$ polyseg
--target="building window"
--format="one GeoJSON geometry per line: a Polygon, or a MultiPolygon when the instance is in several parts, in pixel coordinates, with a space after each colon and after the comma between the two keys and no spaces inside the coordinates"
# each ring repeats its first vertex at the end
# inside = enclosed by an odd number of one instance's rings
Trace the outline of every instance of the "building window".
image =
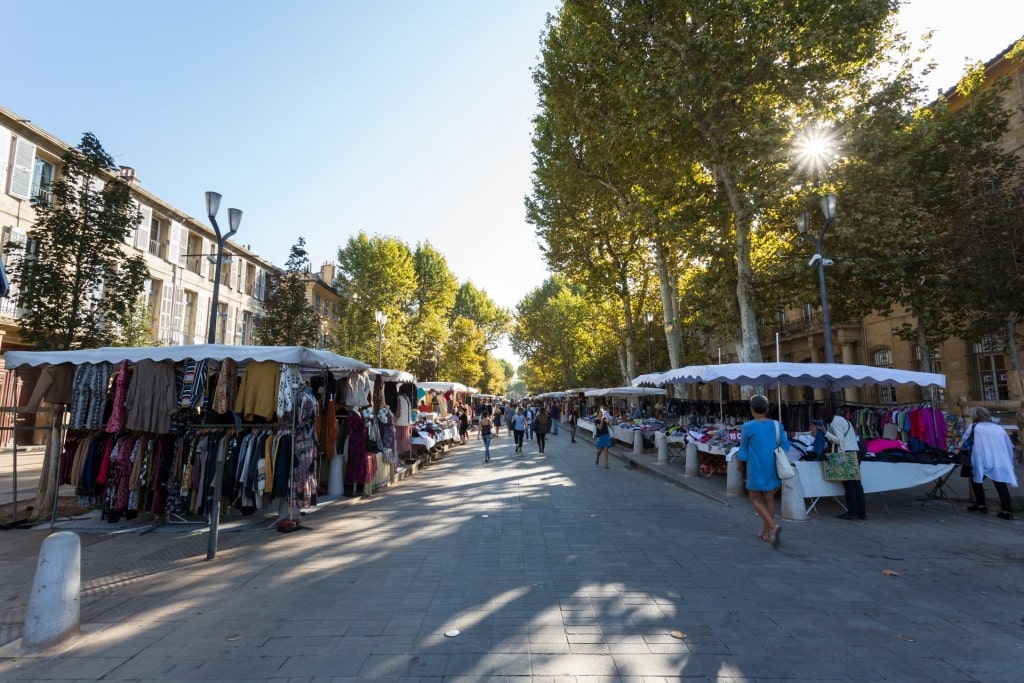
{"type": "MultiPolygon", "coordinates": [[[[939,406],[945,403],[945,392],[944,388],[934,387],[920,387],[921,399],[924,401],[931,401],[933,397],[939,406]]],[[[931,372],[940,374],[944,373],[941,355],[939,349],[933,349],[929,352],[931,372]]],[[[923,372],[924,370],[920,346],[914,345],[913,349],[914,357],[914,367],[915,371],[923,372]]]]}
{"type": "MultiPolygon", "coordinates": [[[[887,347],[877,347],[871,351],[872,360],[875,367],[884,368],[893,368],[893,357],[891,348],[887,347]]],[[[881,405],[893,405],[897,404],[896,387],[893,383],[879,384],[877,388],[878,394],[878,398],[877,402],[881,405]]]]}
{"type": "Polygon", "coordinates": [[[252,343],[253,321],[253,314],[248,311],[243,311],[242,318],[239,343],[244,345],[252,343]]]}
{"type": "Polygon", "coordinates": [[[976,389],[981,399],[985,401],[1008,400],[1009,396],[1007,365],[1002,342],[996,337],[991,335],[972,345],[972,388],[976,389]]]}
{"type": "Polygon", "coordinates": [[[54,165],[42,159],[36,158],[33,172],[31,190],[31,197],[41,203],[48,203],[50,198],[50,190],[54,177],[54,165]]]}
{"type": "Polygon", "coordinates": [[[160,218],[153,216],[150,221],[150,232],[148,248],[149,253],[160,258],[166,259],[167,251],[168,230],[166,222],[160,218]]]}

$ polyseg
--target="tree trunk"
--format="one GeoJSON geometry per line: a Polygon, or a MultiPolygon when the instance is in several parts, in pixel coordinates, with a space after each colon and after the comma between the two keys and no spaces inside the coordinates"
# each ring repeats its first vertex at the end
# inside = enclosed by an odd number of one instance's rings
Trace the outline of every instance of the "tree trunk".
{"type": "Polygon", "coordinates": [[[749,212],[734,185],[727,166],[715,165],[714,172],[719,184],[725,190],[733,216],[735,233],[737,278],[736,287],[736,299],[738,307],[740,328],[740,342],[737,346],[738,359],[743,362],[762,362],[755,311],[753,303],[752,274],[749,234],[750,229],[749,212]]]}
{"type": "Polygon", "coordinates": [[[1006,352],[1009,359],[1011,369],[1019,372],[1021,369],[1018,347],[1016,341],[1016,332],[1014,319],[1012,314],[1007,313],[1005,317],[1006,331],[1006,352]]]}
{"type": "Polygon", "coordinates": [[[678,281],[669,263],[669,250],[662,244],[658,244],[655,250],[661,297],[667,350],[671,369],[681,367],[682,349],[682,332],[679,318],[678,289],[678,281]]]}

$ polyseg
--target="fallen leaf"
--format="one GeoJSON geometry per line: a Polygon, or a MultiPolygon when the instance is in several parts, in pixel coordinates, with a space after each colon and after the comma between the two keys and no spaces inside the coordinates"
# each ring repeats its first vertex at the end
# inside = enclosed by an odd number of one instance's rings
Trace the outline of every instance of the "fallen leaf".
{"type": "Polygon", "coordinates": [[[901,575],[896,571],[889,569],[884,569],[886,570],[882,570],[882,574],[888,576],[895,576],[897,577],[901,575]]]}
{"type": "Polygon", "coordinates": [[[676,630],[670,632],[670,635],[675,638],[680,639],[686,638],[685,637],[685,633],[682,632],[677,630],[676,630]]]}

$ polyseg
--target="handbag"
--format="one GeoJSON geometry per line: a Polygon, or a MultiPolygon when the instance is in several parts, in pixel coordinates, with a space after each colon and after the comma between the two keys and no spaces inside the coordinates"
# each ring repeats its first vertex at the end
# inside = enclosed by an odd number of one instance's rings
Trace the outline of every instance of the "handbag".
{"type": "Polygon", "coordinates": [[[795,470],[787,455],[786,451],[781,446],[781,440],[780,427],[778,422],[774,421],[776,433],[776,448],[774,452],[775,457],[777,474],[780,479],[785,480],[795,477],[795,470]]]}
{"type": "Polygon", "coordinates": [[[967,478],[973,478],[974,471],[972,461],[973,439],[973,434],[963,440],[959,451],[960,477],[967,478]]]}
{"type": "Polygon", "coordinates": [[[843,451],[839,450],[826,454],[826,459],[824,463],[824,479],[830,481],[840,481],[857,480],[861,479],[858,455],[855,451],[843,451]]]}

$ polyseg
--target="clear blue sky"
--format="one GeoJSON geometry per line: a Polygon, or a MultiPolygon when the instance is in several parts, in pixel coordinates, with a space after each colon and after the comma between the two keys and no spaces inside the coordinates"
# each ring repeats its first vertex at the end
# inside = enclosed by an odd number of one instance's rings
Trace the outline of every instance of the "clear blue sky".
{"type": "MultiPolygon", "coordinates": [[[[530,71],[537,63],[546,16],[561,4],[556,0],[234,0],[114,2],[110,0],[7,1],[3,10],[5,30],[2,104],[70,144],[76,145],[85,131],[94,132],[118,164],[134,167],[144,187],[193,217],[204,218],[204,192],[210,188],[224,194],[223,206],[243,209],[244,219],[235,240],[281,266],[298,236],[305,237],[314,267],[335,259],[338,248],[357,231],[395,236],[412,246],[427,239],[445,255],[456,276],[485,290],[500,305],[511,308],[547,275],[532,227],[524,221],[523,199],[530,189],[532,116],[537,102],[530,71]]],[[[966,6],[944,0],[913,0],[905,10],[908,33],[937,28],[934,55],[940,67],[929,80],[932,90],[953,86],[967,59],[986,61],[1024,33],[1024,4],[1011,0],[975,0],[966,6]]],[[[514,360],[505,347],[498,355],[514,360]]]]}

